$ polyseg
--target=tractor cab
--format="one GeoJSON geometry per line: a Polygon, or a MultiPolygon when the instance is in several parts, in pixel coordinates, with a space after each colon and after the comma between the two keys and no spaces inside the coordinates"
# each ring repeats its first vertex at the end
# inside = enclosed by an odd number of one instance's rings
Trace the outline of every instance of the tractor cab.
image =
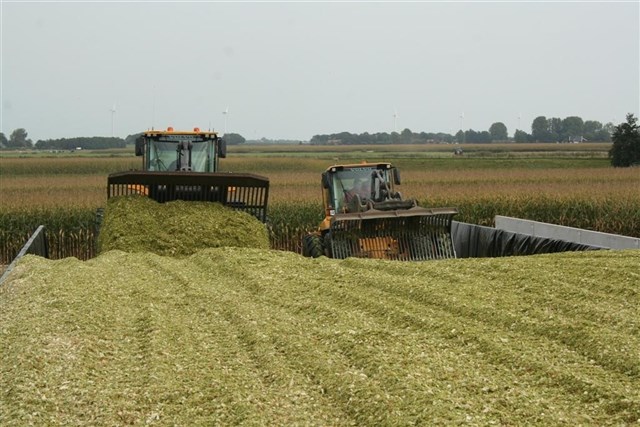
{"type": "Polygon", "coordinates": [[[135,154],[143,157],[143,170],[167,172],[179,171],[190,172],[217,172],[219,158],[226,158],[226,144],[224,140],[218,137],[217,133],[209,131],[203,132],[196,128],[191,132],[187,131],[175,132],[171,127],[165,131],[157,131],[153,130],[144,132],[136,141],[135,154]]]}
{"type": "Polygon", "coordinates": [[[457,214],[457,208],[424,208],[419,206],[416,199],[403,199],[400,193],[395,190],[395,186],[401,184],[398,170],[389,163],[363,163],[330,166],[321,176],[325,216],[317,230],[303,236],[302,251],[305,256],[317,257],[322,255],[343,260],[349,256],[395,260],[419,260],[455,258],[455,251],[451,237],[451,225],[453,216],[457,214]]]}
{"type": "Polygon", "coordinates": [[[136,139],[135,154],[142,157],[142,170],[113,173],[108,176],[107,198],[118,196],[137,195],[147,196],[161,203],[178,200],[217,202],[234,209],[241,210],[253,215],[261,221],[266,222],[269,181],[267,177],[246,173],[218,172],[219,158],[226,158],[226,144],[214,131],[200,131],[199,127],[190,131],[175,131],[170,126],[166,131],[146,130],[136,139]]]}
{"type": "Polygon", "coordinates": [[[339,213],[347,213],[362,210],[361,205],[368,203],[379,203],[392,198],[399,199],[400,195],[394,190],[394,185],[400,184],[399,170],[387,163],[371,164],[332,166],[324,172],[322,179],[324,193],[325,209],[332,210],[339,213]]]}

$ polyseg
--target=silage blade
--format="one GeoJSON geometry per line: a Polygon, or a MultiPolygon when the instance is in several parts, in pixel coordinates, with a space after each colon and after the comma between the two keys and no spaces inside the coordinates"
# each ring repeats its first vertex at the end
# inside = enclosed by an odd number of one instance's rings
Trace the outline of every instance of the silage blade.
{"type": "Polygon", "coordinates": [[[237,173],[164,172],[152,171],[129,171],[109,175],[108,180],[107,197],[122,196],[137,194],[147,196],[161,203],[176,200],[201,201],[217,202],[234,209],[245,211],[265,223],[269,188],[269,179],[260,175],[237,173]]]}
{"type": "Polygon", "coordinates": [[[355,257],[415,261],[455,258],[456,256],[451,234],[452,217],[457,213],[456,209],[446,208],[430,209],[415,207],[407,210],[387,211],[370,210],[362,213],[340,214],[333,218],[330,231],[331,250],[333,258],[343,259],[350,256],[355,257]]]}

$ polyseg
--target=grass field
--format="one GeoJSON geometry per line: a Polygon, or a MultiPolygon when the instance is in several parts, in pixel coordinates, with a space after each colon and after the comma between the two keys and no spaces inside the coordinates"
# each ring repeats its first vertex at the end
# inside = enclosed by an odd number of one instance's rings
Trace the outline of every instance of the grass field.
{"type": "Polygon", "coordinates": [[[0,341],[0,425],[400,425],[636,425],[640,420],[639,251],[603,251],[495,259],[474,259],[408,263],[355,259],[344,260],[312,259],[281,251],[229,248],[204,250],[184,259],[110,251],[86,263],[70,258],[56,262],[28,255],[0,290],[0,341]]]}

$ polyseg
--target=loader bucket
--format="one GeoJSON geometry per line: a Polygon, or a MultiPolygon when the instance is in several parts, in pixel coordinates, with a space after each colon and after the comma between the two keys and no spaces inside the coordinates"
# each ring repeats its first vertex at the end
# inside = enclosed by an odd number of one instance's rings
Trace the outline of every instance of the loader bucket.
{"type": "Polygon", "coordinates": [[[334,215],[327,240],[333,258],[343,259],[349,257],[373,258],[394,260],[415,261],[455,258],[456,256],[451,234],[452,220],[458,209],[448,208],[430,209],[419,207],[404,210],[388,211],[370,210],[365,212],[334,215]]]}
{"type": "Polygon", "coordinates": [[[217,202],[234,209],[244,211],[254,216],[262,222],[266,222],[266,217],[269,183],[269,179],[259,175],[235,173],[203,173],[181,172],[137,171],[129,171],[109,175],[108,179],[107,198],[136,194],[147,196],[161,203],[175,200],[204,201],[217,202]]]}

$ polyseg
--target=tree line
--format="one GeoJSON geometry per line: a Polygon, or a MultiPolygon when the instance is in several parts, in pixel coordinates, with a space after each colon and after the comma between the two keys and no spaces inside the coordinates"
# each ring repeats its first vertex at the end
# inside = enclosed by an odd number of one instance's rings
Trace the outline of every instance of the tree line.
{"type": "Polygon", "coordinates": [[[513,137],[509,137],[506,125],[501,122],[495,122],[485,131],[477,131],[472,129],[460,130],[454,135],[444,133],[412,132],[409,128],[399,132],[370,134],[366,132],[361,134],[354,134],[347,132],[328,134],[315,135],[310,139],[310,144],[317,145],[388,144],[464,143],[524,142],[582,142],[586,141],[601,142],[610,142],[612,133],[615,127],[612,123],[603,124],[594,120],[585,121],[581,118],[576,116],[567,117],[564,119],[539,116],[532,123],[532,130],[531,134],[519,129],[515,131],[513,137]]]}
{"type": "MultiPolygon", "coordinates": [[[[487,131],[460,130],[454,135],[446,133],[416,132],[406,129],[400,132],[390,132],[353,134],[348,132],[314,135],[309,142],[313,145],[327,145],[392,144],[459,143],[524,142],[581,142],[585,141],[610,142],[615,127],[613,123],[603,124],[594,120],[584,120],[577,116],[570,116],[563,119],[538,116],[532,122],[530,134],[517,128],[510,138],[506,125],[501,122],[494,122],[487,131]]],[[[133,143],[139,134],[129,135],[125,139],[110,137],[87,137],[40,140],[33,144],[25,129],[20,128],[13,131],[8,139],[0,132],[0,147],[4,148],[69,149],[81,148],[89,149],[120,148],[133,143]]],[[[223,136],[229,145],[243,144],[247,141],[242,135],[234,133],[229,133],[223,136]]]]}
{"type": "Polygon", "coordinates": [[[34,145],[27,132],[24,128],[20,128],[13,131],[8,139],[3,133],[0,133],[0,147],[8,149],[21,149],[25,148],[30,149],[32,148],[46,150],[65,150],[88,149],[98,149],[125,148],[127,143],[125,139],[114,137],[84,137],[38,140],[34,145]]]}
{"type": "MultiPolygon", "coordinates": [[[[637,118],[628,113],[626,122],[616,126],[611,123],[604,125],[596,121],[583,121],[580,117],[572,116],[563,119],[540,116],[533,120],[531,134],[516,129],[513,139],[508,137],[507,127],[501,122],[493,123],[488,131],[477,132],[471,129],[464,131],[460,130],[454,135],[443,133],[429,133],[425,132],[415,133],[407,128],[401,132],[352,134],[348,132],[325,135],[313,135],[309,144],[318,145],[399,144],[442,143],[488,143],[496,141],[533,142],[571,142],[594,141],[603,142],[614,141],[609,153],[612,166],[621,167],[640,165],[640,128],[637,124],[637,118]]],[[[25,129],[20,128],[13,131],[8,139],[0,132],[0,148],[13,149],[29,148],[59,150],[124,148],[128,144],[133,144],[140,134],[129,135],[125,139],[114,137],[85,137],[38,140],[34,146],[25,129]]],[[[224,136],[228,144],[233,145],[246,143],[245,138],[238,134],[229,133],[224,136]]]]}
{"type": "Polygon", "coordinates": [[[592,120],[583,121],[582,118],[575,116],[566,117],[565,119],[555,118],[547,118],[544,116],[537,116],[532,123],[532,132],[530,137],[533,141],[540,142],[575,142],[590,141],[607,142],[611,140],[611,135],[614,129],[614,124],[610,122],[604,125],[600,122],[592,120]]]}
{"type": "Polygon", "coordinates": [[[76,138],[66,138],[56,139],[40,140],[35,143],[35,149],[60,150],[91,149],[126,148],[126,143],[124,139],[115,137],[78,137],[76,138]]]}

